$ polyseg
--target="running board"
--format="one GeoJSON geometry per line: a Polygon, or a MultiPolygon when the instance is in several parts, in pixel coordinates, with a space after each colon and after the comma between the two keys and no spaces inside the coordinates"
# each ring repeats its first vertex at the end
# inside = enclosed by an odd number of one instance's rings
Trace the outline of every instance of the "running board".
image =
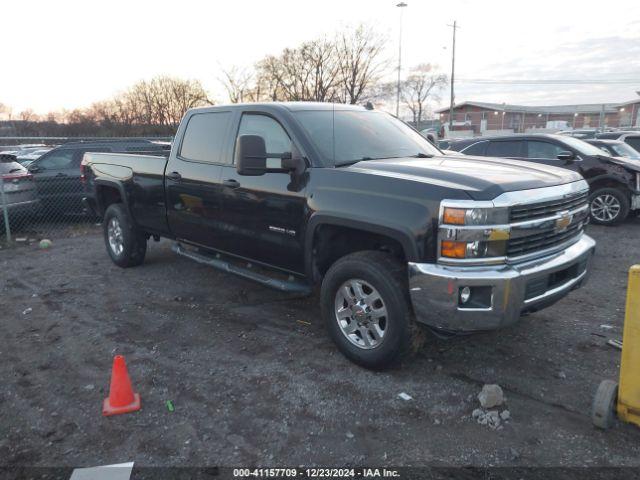
{"type": "Polygon", "coordinates": [[[220,255],[212,256],[196,252],[185,248],[182,244],[177,243],[171,248],[175,253],[195,261],[212,267],[225,272],[231,273],[246,279],[252,280],[280,291],[308,295],[312,293],[312,288],[304,282],[295,279],[291,280],[283,280],[271,277],[250,269],[233,264],[228,261],[223,259],[220,255]]]}

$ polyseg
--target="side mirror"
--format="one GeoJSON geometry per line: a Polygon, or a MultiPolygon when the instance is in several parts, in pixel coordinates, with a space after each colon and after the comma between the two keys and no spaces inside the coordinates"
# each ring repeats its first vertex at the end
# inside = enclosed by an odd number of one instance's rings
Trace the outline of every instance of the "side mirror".
{"type": "Polygon", "coordinates": [[[240,135],[236,141],[235,158],[236,169],[239,175],[250,176],[259,176],[265,174],[267,170],[266,165],[267,154],[264,140],[261,136],[255,135],[240,135]]]}
{"type": "Polygon", "coordinates": [[[558,152],[557,159],[565,161],[570,162],[574,160],[576,158],[574,153],[570,151],[563,151],[559,153],[558,152]]]}
{"type": "Polygon", "coordinates": [[[237,171],[239,175],[250,176],[258,176],[268,173],[287,173],[302,174],[307,167],[305,159],[295,145],[292,145],[292,151],[277,155],[267,153],[264,140],[261,136],[255,135],[242,135],[237,138],[235,161],[237,171]]]}
{"type": "Polygon", "coordinates": [[[31,163],[30,163],[27,168],[30,173],[35,173],[41,171],[41,166],[40,168],[37,164],[31,163]]]}

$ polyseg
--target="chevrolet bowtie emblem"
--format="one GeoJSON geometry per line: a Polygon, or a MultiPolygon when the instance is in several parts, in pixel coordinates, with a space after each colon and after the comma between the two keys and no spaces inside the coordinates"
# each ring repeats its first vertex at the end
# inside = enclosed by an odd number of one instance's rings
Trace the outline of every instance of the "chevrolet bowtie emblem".
{"type": "Polygon", "coordinates": [[[568,212],[561,212],[560,214],[560,218],[556,219],[555,226],[556,231],[561,232],[567,229],[571,224],[573,219],[573,215],[568,212]]]}

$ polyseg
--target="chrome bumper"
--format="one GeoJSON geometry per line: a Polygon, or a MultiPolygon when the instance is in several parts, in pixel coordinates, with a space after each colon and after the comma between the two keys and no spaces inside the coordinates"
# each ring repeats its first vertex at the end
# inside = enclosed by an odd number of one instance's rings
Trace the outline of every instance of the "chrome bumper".
{"type": "Polygon", "coordinates": [[[561,252],[537,260],[511,265],[481,266],[448,266],[436,264],[409,263],[409,280],[411,300],[418,321],[446,332],[470,332],[496,329],[515,323],[522,314],[542,309],[563,297],[570,291],[580,286],[587,278],[595,248],[595,240],[584,234],[580,240],[561,252]],[[460,289],[465,287],[475,288],[486,293],[487,302],[480,307],[465,307],[460,301],[460,289]]]}

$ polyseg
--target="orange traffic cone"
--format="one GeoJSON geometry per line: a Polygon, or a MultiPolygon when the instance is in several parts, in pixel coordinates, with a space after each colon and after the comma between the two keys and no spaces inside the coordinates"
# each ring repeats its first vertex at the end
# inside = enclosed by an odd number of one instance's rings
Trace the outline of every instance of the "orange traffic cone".
{"type": "Polygon", "coordinates": [[[103,416],[107,416],[138,411],[141,407],[140,397],[138,393],[134,394],[123,355],[118,355],[114,357],[109,397],[104,400],[102,412],[103,416]]]}

